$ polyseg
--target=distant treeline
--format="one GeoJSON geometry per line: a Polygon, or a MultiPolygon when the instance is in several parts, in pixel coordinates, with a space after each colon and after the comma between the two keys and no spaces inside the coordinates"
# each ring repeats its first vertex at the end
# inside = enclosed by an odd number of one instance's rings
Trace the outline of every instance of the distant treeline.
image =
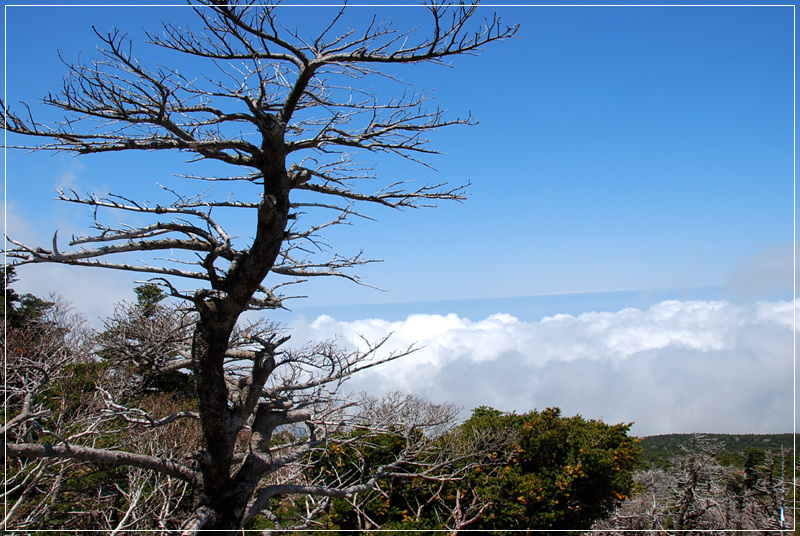
{"type": "Polygon", "coordinates": [[[720,448],[716,457],[722,464],[742,467],[747,452],[754,449],[780,454],[782,448],[786,456],[790,456],[793,448],[794,434],[790,433],[782,434],[672,434],[649,436],[641,438],[642,452],[639,459],[640,468],[665,467],[670,465],[672,458],[686,454],[683,448],[690,444],[693,437],[699,436],[718,443],[720,448]]]}

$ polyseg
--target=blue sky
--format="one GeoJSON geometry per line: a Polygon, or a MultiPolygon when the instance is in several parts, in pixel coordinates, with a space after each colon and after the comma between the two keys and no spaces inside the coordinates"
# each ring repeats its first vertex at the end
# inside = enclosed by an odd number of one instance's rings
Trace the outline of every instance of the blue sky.
{"type": "MultiPolygon", "coordinates": [[[[369,211],[377,220],[335,230],[328,238],[338,250],[384,260],[358,272],[385,293],[339,281],[313,281],[297,291],[310,297],[290,305],[294,311],[281,317],[307,329],[323,313],[341,323],[372,318],[394,323],[415,314],[429,314],[432,322],[451,313],[477,323],[495,313],[513,315],[539,335],[543,316],[605,312],[617,314],[626,307],[656,314],[659,303],[723,303],[744,309],[709,308],[732,319],[760,300],[775,304],[793,298],[794,7],[597,7],[498,7],[504,21],[522,24],[517,38],[491,46],[475,57],[455,58],[452,68],[429,66],[404,68],[400,74],[414,88],[434,90],[435,102],[457,117],[471,113],[480,124],[443,131],[432,136],[432,145],[447,154],[430,159],[436,171],[395,159],[378,158],[378,173],[385,182],[409,178],[419,182],[471,183],[467,202],[416,211],[369,211]]],[[[67,185],[83,192],[115,192],[148,197],[174,173],[185,171],[181,157],[145,155],[82,158],[15,152],[7,154],[5,193],[7,234],[48,244],[56,227],[63,237],[86,227],[87,214],[51,200],[54,187],[67,185]]],[[[59,88],[64,71],[55,51],[69,60],[92,57],[97,40],[90,28],[119,26],[136,38],[141,28],[155,29],[160,18],[190,19],[190,10],[172,7],[6,7],[6,98],[10,103],[25,99],[37,113],[48,114],[35,100],[59,88]]],[[[131,276],[38,266],[20,270],[19,289],[41,293],[58,289],[91,317],[102,316],[116,300],[130,299],[131,276]]],[[[425,11],[418,7],[379,8],[377,15],[403,25],[425,24],[425,11]]],[[[286,9],[286,18],[321,25],[325,9],[286,9]]],[[[557,400],[563,408],[595,417],[600,402],[573,405],[557,400]]],[[[791,363],[792,331],[787,332],[788,347],[765,350],[791,363]]],[[[157,61],[171,61],[159,51],[139,44],[140,56],[157,61]]],[[[651,431],[692,431],[679,418],[651,431]]],[[[526,411],[525,400],[497,400],[502,409],[526,411]]],[[[689,346],[707,359],[715,352],[745,351],[689,346]]],[[[352,8],[355,19],[371,16],[377,8],[352,8]]],[[[557,405],[540,396],[526,401],[531,406],[557,405]]],[[[629,420],[642,418],[608,410],[598,412],[629,420]]],[[[775,424],[768,431],[792,429],[790,420],[775,424]]],[[[785,310],[777,308],[776,325],[785,326],[785,310]]],[[[607,367],[621,366],[609,349],[607,367]]],[[[661,352],[675,352],[675,344],[664,343],[661,352]]],[[[483,402],[465,398],[464,406],[483,402]]],[[[619,320],[631,332],[639,329],[619,320]]],[[[776,392],[792,394],[786,385],[776,392]]]]}

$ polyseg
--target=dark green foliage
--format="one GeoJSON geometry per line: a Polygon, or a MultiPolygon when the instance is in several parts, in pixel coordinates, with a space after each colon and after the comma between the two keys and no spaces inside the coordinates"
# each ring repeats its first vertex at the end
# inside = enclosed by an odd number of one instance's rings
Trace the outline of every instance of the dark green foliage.
{"type": "Polygon", "coordinates": [[[166,298],[166,294],[157,285],[148,283],[143,285],[137,286],[134,290],[137,296],[137,304],[142,313],[143,316],[148,317],[152,316],[157,311],[159,302],[166,298]]]}
{"type": "Polygon", "coordinates": [[[608,425],[600,421],[584,419],[580,416],[562,417],[557,407],[523,414],[498,415],[483,408],[464,424],[468,428],[511,428],[516,436],[510,460],[495,477],[485,480],[480,489],[493,500],[493,504],[471,528],[497,529],[543,529],[580,530],[590,528],[594,521],[609,514],[633,489],[632,471],[640,450],[636,439],[627,435],[631,424],[608,425]]]}
{"type": "Polygon", "coordinates": [[[63,373],[56,378],[43,390],[41,395],[43,405],[52,411],[64,412],[74,415],[91,399],[95,390],[95,386],[108,368],[108,363],[94,361],[82,363],[71,363],[64,366],[63,373]]]}
{"type": "Polygon", "coordinates": [[[100,347],[97,353],[106,361],[113,362],[116,367],[122,368],[132,375],[132,390],[140,394],[144,392],[165,392],[186,399],[193,399],[195,395],[194,377],[185,371],[189,364],[185,357],[190,353],[191,327],[194,321],[188,312],[174,306],[160,304],[168,296],[155,284],[143,284],[134,289],[137,299],[135,303],[123,303],[118,305],[112,317],[105,321],[105,330],[97,337],[100,347]]]}
{"type": "Polygon", "coordinates": [[[168,393],[183,399],[194,399],[196,396],[194,379],[192,375],[181,371],[170,371],[155,376],[146,386],[151,390],[164,393],[168,393]]]}
{"type": "Polygon", "coordinates": [[[465,428],[474,428],[479,422],[481,427],[497,427],[497,423],[496,419],[503,415],[502,411],[486,406],[479,406],[473,410],[472,417],[464,424],[465,428]]]}
{"type": "MultiPolygon", "coordinates": [[[[403,480],[381,479],[380,484],[381,492],[370,491],[362,494],[355,502],[359,505],[356,509],[349,499],[333,498],[323,520],[327,527],[344,532],[378,528],[417,528],[407,517],[408,511],[407,498],[415,493],[428,491],[427,486],[420,486],[421,482],[415,481],[407,482],[403,480]]],[[[396,459],[407,445],[407,440],[401,435],[397,435],[391,432],[370,437],[367,442],[353,440],[363,439],[372,433],[361,430],[356,430],[340,438],[341,444],[334,444],[309,460],[326,481],[333,482],[342,479],[348,482],[355,482],[369,476],[371,471],[396,459]]]]}
{"type": "Polygon", "coordinates": [[[52,308],[54,304],[30,294],[25,294],[20,296],[9,286],[18,280],[13,267],[9,266],[3,266],[2,271],[5,284],[5,289],[2,302],[2,313],[4,317],[7,328],[20,329],[36,325],[41,318],[48,309],[52,308]]]}
{"type": "Polygon", "coordinates": [[[753,489],[756,485],[758,481],[758,467],[764,464],[766,457],[766,453],[761,449],[753,447],[748,447],[743,451],[744,459],[743,463],[744,477],[744,485],[746,489],[753,489]]]}
{"type": "MultiPolygon", "coordinates": [[[[492,408],[479,407],[464,424],[449,433],[448,439],[470,443],[485,437],[510,437],[505,446],[486,453],[480,463],[472,463],[459,480],[386,479],[381,481],[380,492],[353,500],[333,499],[322,522],[325,527],[344,531],[375,528],[404,530],[459,529],[480,530],[502,535],[506,530],[587,530],[598,519],[608,515],[633,489],[632,475],[640,449],[637,438],[627,436],[630,424],[611,425],[577,416],[564,418],[557,407],[523,414],[505,414],[492,408]]],[[[370,442],[377,448],[368,452],[329,449],[325,462],[331,472],[346,470],[348,466],[377,465],[398,454],[405,445],[394,436],[387,436],[370,442]]]]}

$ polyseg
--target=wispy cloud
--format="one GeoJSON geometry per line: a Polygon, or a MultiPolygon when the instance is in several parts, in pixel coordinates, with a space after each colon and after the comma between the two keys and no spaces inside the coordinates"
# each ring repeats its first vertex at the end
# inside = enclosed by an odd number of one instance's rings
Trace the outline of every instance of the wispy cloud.
{"type": "Polygon", "coordinates": [[[731,273],[726,282],[727,289],[736,295],[749,298],[770,296],[782,294],[791,294],[793,286],[794,265],[796,250],[792,243],[763,247],[754,255],[748,257],[731,273]]]}
{"type": "MultiPolygon", "coordinates": [[[[115,270],[92,268],[83,269],[65,265],[51,264],[34,264],[17,267],[18,281],[14,283],[14,288],[19,294],[28,293],[41,297],[46,297],[54,293],[66,299],[72,306],[75,311],[85,315],[93,327],[100,328],[103,320],[112,314],[116,303],[134,298],[133,288],[137,285],[133,282],[146,279],[145,274],[123,272],[115,270]]],[[[2,205],[5,225],[4,234],[28,245],[50,248],[53,241],[52,228],[41,226],[20,216],[13,203],[7,202],[2,205]]],[[[69,237],[70,229],[59,229],[59,244],[63,248],[69,237]]]]}
{"type": "Polygon", "coordinates": [[[793,302],[763,302],[736,304],[725,301],[665,301],[647,308],[548,317],[536,322],[524,322],[504,313],[475,321],[451,315],[412,315],[399,322],[371,319],[343,323],[324,315],[309,323],[299,318],[292,324],[295,344],[311,339],[338,338],[342,344],[354,347],[390,334],[392,346],[399,349],[415,342],[421,349],[404,359],[373,369],[351,380],[350,389],[380,391],[399,389],[463,405],[467,411],[481,404],[512,412],[557,405],[568,413],[615,422],[635,422],[634,432],[644,435],[675,432],[783,432],[792,430],[793,302]]]}
{"type": "Polygon", "coordinates": [[[78,160],[73,158],[68,160],[63,159],[59,162],[63,170],[58,175],[55,187],[67,190],[76,188],[80,186],[80,177],[86,166],[78,160]]]}
{"type": "MultiPolygon", "coordinates": [[[[368,319],[346,322],[322,315],[310,322],[298,317],[291,324],[294,345],[313,340],[336,338],[343,344],[352,346],[391,334],[390,345],[399,349],[415,343],[420,349],[406,358],[365,372],[349,381],[349,389],[377,392],[398,389],[465,406],[466,412],[479,405],[489,405],[511,412],[558,405],[568,414],[578,413],[610,422],[635,422],[634,431],[639,434],[700,431],[737,432],[784,432],[792,429],[794,303],[785,301],[735,303],[719,300],[669,300],[647,307],[549,317],[527,322],[509,314],[494,314],[476,322],[455,314],[412,314],[399,321],[368,319]]],[[[101,270],[82,270],[64,266],[40,265],[21,267],[15,290],[45,296],[53,290],[66,297],[99,328],[101,319],[112,313],[115,302],[132,299],[132,288],[143,275],[101,270]]],[[[48,245],[53,237],[47,231],[19,216],[10,202],[4,208],[8,233],[31,243],[48,245]]],[[[741,270],[740,286],[763,280],[770,258],[787,259],[786,248],[763,256],[741,270]]]]}

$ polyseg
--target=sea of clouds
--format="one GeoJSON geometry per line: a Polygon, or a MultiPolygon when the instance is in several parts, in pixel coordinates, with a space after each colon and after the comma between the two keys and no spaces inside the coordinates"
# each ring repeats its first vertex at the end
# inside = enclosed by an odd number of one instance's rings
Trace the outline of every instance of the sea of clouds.
{"type": "MultiPolygon", "coordinates": [[[[579,414],[609,422],[634,422],[633,432],[639,435],[694,432],[747,433],[780,433],[794,430],[794,384],[795,312],[798,301],[669,300],[638,308],[578,314],[559,314],[535,320],[522,320],[506,313],[475,320],[455,314],[412,314],[397,322],[374,318],[343,322],[331,316],[295,317],[289,323],[293,345],[335,338],[345,347],[363,348],[365,339],[375,342],[391,334],[384,351],[415,346],[419,350],[403,358],[356,374],[346,385],[347,389],[377,394],[399,389],[437,401],[456,403],[464,408],[464,417],[476,406],[487,405],[505,411],[523,412],[557,406],[567,415],[579,414]]],[[[144,278],[138,273],[83,271],[56,265],[38,265],[21,268],[15,290],[46,297],[53,289],[70,301],[98,330],[117,302],[134,298],[130,290],[144,278]]],[[[793,274],[791,245],[746,266],[734,284],[752,295],[763,294],[765,285],[786,281],[793,274]]],[[[7,228],[29,243],[47,243],[33,224],[17,216],[12,207],[5,206],[7,228]]]]}
{"type": "Polygon", "coordinates": [[[568,415],[579,414],[611,423],[634,422],[633,433],[640,435],[698,432],[743,433],[776,433],[793,431],[794,330],[796,302],[783,301],[744,303],[670,300],[643,309],[629,308],[614,312],[593,312],[576,315],[559,314],[536,321],[522,321],[508,314],[496,314],[477,321],[455,315],[414,314],[400,321],[369,319],[344,322],[324,315],[310,321],[298,316],[291,324],[292,344],[335,338],[345,348],[365,348],[364,340],[376,341],[390,335],[385,351],[415,346],[419,350],[401,359],[358,373],[346,385],[349,390],[379,394],[393,390],[411,392],[438,402],[452,402],[464,407],[464,415],[483,404],[507,411],[522,412],[556,406],[568,415]]]}

